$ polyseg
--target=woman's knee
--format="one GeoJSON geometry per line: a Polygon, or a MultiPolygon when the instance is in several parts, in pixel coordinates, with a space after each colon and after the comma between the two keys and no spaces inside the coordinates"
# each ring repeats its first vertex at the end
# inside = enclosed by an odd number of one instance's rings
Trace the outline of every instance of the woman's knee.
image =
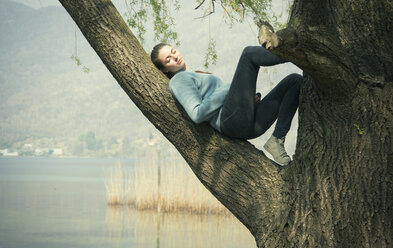
{"type": "Polygon", "coordinates": [[[302,84],[303,78],[300,74],[294,73],[291,74],[287,76],[287,77],[291,83],[293,85],[300,86],[302,84]]]}
{"type": "Polygon", "coordinates": [[[244,48],[242,53],[242,57],[251,58],[249,57],[255,53],[255,47],[253,46],[248,46],[244,48]]]}
{"type": "Polygon", "coordinates": [[[301,84],[303,80],[303,78],[300,74],[294,73],[293,73],[289,75],[296,83],[301,84]]]}

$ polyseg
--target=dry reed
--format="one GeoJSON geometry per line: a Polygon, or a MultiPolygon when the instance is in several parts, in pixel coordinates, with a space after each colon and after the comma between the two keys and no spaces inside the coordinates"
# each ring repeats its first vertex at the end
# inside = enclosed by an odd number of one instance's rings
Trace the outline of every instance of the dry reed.
{"type": "Polygon", "coordinates": [[[105,220],[106,224],[107,237],[112,239],[113,243],[132,238],[134,244],[138,244],[138,247],[169,247],[174,248],[181,247],[194,248],[217,247],[223,247],[232,248],[236,247],[249,248],[256,248],[255,240],[247,228],[243,225],[232,215],[198,215],[186,213],[159,213],[154,210],[150,211],[138,211],[132,208],[124,207],[108,207],[105,220]]]}
{"type": "Polygon", "coordinates": [[[126,205],[133,206],[138,210],[155,210],[165,212],[184,212],[196,214],[228,214],[230,213],[201,183],[196,177],[186,163],[179,157],[161,157],[159,151],[153,151],[151,157],[137,160],[132,170],[127,171],[119,164],[110,172],[110,180],[106,183],[107,201],[109,205],[114,206],[126,205]]]}

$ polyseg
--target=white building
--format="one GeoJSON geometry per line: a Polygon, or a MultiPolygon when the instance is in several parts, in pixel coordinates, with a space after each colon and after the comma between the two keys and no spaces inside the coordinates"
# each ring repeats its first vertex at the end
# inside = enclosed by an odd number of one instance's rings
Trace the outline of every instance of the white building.
{"type": "Polygon", "coordinates": [[[63,155],[63,150],[58,148],[54,148],[50,150],[54,151],[52,153],[52,155],[58,156],[63,155]]]}
{"type": "Polygon", "coordinates": [[[2,149],[4,150],[0,150],[0,155],[5,156],[17,156],[19,155],[18,152],[12,152],[8,149],[2,149]]]}

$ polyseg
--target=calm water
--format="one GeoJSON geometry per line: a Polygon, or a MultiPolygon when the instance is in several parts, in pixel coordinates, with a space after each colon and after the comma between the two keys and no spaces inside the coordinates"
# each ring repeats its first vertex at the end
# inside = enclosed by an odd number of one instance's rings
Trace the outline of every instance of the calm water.
{"type": "MultiPolygon", "coordinates": [[[[44,158],[0,158],[0,248],[10,248],[80,247],[152,247],[156,248],[189,247],[256,247],[252,235],[234,217],[201,216],[186,214],[159,214],[155,212],[138,211],[128,208],[120,208],[106,207],[105,183],[109,178],[109,171],[116,166],[118,159],[44,158]]],[[[133,160],[121,160],[122,166],[128,166],[132,169],[133,160]]]]}

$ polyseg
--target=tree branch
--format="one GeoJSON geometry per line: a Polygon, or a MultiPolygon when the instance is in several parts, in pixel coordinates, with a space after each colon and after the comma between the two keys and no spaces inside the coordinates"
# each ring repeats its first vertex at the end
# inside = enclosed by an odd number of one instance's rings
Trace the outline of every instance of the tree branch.
{"type": "Polygon", "coordinates": [[[358,77],[362,74],[369,78],[382,78],[382,81],[393,81],[393,77],[391,53],[393,46],[390,29],[392,24],[388,19],[393,13],[393,5],[387,1],[374,0],[366,1],[332,0],[328,1],[312,0],[295,0],[292,9],[288,28],[278,31],[277,35],[280,41],[280,45],[271,49],[275,53],[293,62],[313,77],[319,88],[326,94],[334,98],[348,99],[358,82],[364,81],[358,77]],[[357,13],[349,18],[347,13],[357,13]]]}
{"type": "MultiPolygon", "coordinates": [[[[213,10],[212,10],[208,13],[200,17],[194,18],[197,19],[202,19],[214,13],[215,11],[215,6],[214,1],[216,0],[211,0],[211,4],[213,8],[213,10]]],[[[199,8],[205,1],[206,0],[203,0],[195,9],[195,10],[199,8]]]]}
{"type": "Polygon", "coordinates": [[[60,0],[61,3],[75,21],[86,38],[106,66],[123,89],[142,112],[155,126],[177,149],[203,184],[256,236],[260,236],[269,231],[274,231],[281,222],[271,220],[277,218],[281,220],[288,211],[282,208],[287,205],[280,203],[284,200],[282,195],[284,184],[276,165],[263,154],[247,141],[227,138],[215,131],[207,124],[196,125],[192,123],[180,106],[171,96],[168,85],[168,79],[154,67],[146,53],[112,4],[110,0],[79,1],[69,0],[60,0]]]}
{"type": "Polygon", "coordinates": [[[204,4],[205,0],[201,1],[201,2],[198,6],[193,9],[196,10],[202,6],[204,4]]]}
{"type": "Polygon", "coordinates": [[[278,45],[270,48],[272,52],[292,62],[313,77],[323,91],[334,98],[340,98],[345,99],[350,95],[355,84],[350,84],[350,82],[355,82],[355,75],[350,61],[334,36],[322,27],[315,29],[308,27],[294,27],[290,24],[288,27],[282,30],[277,31],[275,38],[279,40],[278,45]]]}

